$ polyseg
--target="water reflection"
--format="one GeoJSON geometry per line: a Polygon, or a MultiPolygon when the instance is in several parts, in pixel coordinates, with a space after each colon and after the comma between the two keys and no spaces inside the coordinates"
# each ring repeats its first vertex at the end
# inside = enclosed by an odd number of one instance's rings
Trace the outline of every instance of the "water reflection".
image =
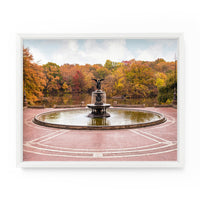
{"type": "Polygon", "coordinates": [[[150,120],[154,119],[155,114],[150,113],[138,112],[129,111],[125,111],[124,114],[124,118],[126,119],[130,119],[132,121],[139,123],[143,123],[147,121],[152,121],[150,120]]]}
{"type": "MultiPolygon", "coordinates": [[[[65,95],[60,97],[54,96],[44,97],[40,100],[41,101],[35,104],[40,105],[44,105],[44,103],[46,107],[52,107],[55,105],[80,105],[82,101],[83,102],[86,104],[90,104],[91,102],[91,94],[67,94],[65,95]]],[[[141,104],[145,104],[145,106],[152,106],[155,104],[153,103],[158,103],[157,100],[157,98],[151,98],[141,99],[143,98],[137,99],[117,99],[107,98],[106,102],[111,105],[115,102],[113,101],[117,101],[118,104],[134,105],[141,104]]]]}
{"type": "Polygon", "coordinates": [[[39,119],[43,121],[46,121],[59,119],[62,113],[60,112],[53,112],[48,114],[42,115],[41,115],[39,119]]]}
{"type": "Polygon", "coordinates": [[[40,120],[43,121],[50,123],[69,125],[98,126],[122,125],[124,125],[135,124],[149,122],[160,119],[160,116],[154,113],[150,113],[145,111],[143,112],[134,110],[112,109],[108,109],[109,114],[110,113],[111,117],[107,118],[96,118],[92,119],[86,116],[89,114],[90,110],[88,109],[77,109],[75,110],[71,110],[59,111],[51,113],[47,113],[43,115],[40,116],[40,120]]]}
{"type": "Polygon", "coordinates": [[[105,118],[92,118],[94,119],[90,118],[91,120],[88,121],[88,125],[91,126],[91,125],[94,126],[106,126],[110,125],[109,119],[105,118]]]}

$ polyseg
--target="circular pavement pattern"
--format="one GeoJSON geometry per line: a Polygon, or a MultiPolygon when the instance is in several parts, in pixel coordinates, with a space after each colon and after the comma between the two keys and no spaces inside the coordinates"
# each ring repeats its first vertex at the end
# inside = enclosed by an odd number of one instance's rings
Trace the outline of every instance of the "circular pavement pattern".
{"type": "Polygon", "coordinates": [[[99,161],[172,161],[177,160],[177,122],[176,118],[177,114],[177,110],[173,108],[144,108],[148,110],[161,113],[167,118],[166,122],[159,125],[149,127],[134,129],[110,130],[70,130],[46,127],[40,126],[32,122],[34,116],[37,114],[48,111],[52,111],[55,109],[24,109],[24,134],[23,132],[24,143],[23,152],[24,150],[23,159],[25,161],[99,161]]]}

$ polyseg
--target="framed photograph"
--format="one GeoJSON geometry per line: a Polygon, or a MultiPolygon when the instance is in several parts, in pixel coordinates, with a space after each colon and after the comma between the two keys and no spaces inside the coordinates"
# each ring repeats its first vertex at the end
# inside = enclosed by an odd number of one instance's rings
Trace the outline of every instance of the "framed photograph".
{"type": "Polygon", "coordinates": [[[17,34],[17,121],[18,125],[17,134],[17,166],[22,167],[98,167],[112,168],[133,167],[182,167],[184,162],[184,61],[183,34],[175,33],[140,33],[136,34],[49,34],[45,35],[31,34],[17,34]]]}

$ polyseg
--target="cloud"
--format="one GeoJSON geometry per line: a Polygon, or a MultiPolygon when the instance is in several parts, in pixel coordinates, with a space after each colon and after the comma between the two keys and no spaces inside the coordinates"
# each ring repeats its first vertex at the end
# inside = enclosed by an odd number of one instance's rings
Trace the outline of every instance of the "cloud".
{"type": "Polygon", "coordinates": [[[137,60],[155,61],[158,58],[163,58],[166,60],[173,60],[175,52],[175,44],[173,40],[157,40],[153,41],[151,45],[141,45],[137,43],[133,43],[132,46],[134,46],[134,50],[130,50],[127,46],[129,46],[125,43],[129,41],[122,39],[109,39],[101,40],[90,39],[86,40],[57,40],[52,41],[48,40],[44,40],[37,42],[37,46],[34,46],[34,40],[31,46],[29,46],[34,58],[35,63],[39,61],[40,64],[44,64],[48,62],[53,62],[61,65],[65,63],[76,64],[104,64],[108,58],[110,61],[120,62],[124,60],[129,60],[134,58],[137,60]]]}
{"type": "Polygon", "coordinates": [[[159,57],[162,57],[163,54],[162,49],[162,45],[154,45],[146,49],[142,50],[141,49],[137,51],[137,60],[145,60],[152,61],[159,57]]]}
{"type": "Polygon", "coordinates": [[[99,41],[89,39],[91,40],[84,40],[82,44],[77,40],[65,40],[61,43],[60,47],[56,49],[57,50],[53,52],[51,56],[48,56],[43,53],[38,49],[33,48],[32,51],[34,58],[35,61],[40,60],[41,64],[47,63],[47,59],[50,62],[54,62],[60,65],[64,64],[65,63],[76,64],[74,63],[83,64],[87,64],[85,63],[92,64],[104,64],[107,59],[111,59],[110,60],[119,62],[123,60],[127,60],[133,58],[134,55],[130,52],[126,46],[126,41],[124,40],[103,40],[99,41]]]}
{"type": "Polygon", "coordinates": [[[173,40],[160,40],[153,44],[147,48],[143,49],[138,49],[136,52],[137,55],[136,58],[138,60],[153,61],[157,59],[158,58],[163,58],[168,61],[170,61],[174,60],[176,51],[177,51],[176,46],[173,40]]]}
{"type": "Polygon", "coordinates": [[[46,64],[48,62],[48,58],[44,55],[46,54],[44,54],[37,48],[32,47],[31,49],[30,47],[30,52],[33,56],[33,59],[35,63],[40,64],[46,64]]]}

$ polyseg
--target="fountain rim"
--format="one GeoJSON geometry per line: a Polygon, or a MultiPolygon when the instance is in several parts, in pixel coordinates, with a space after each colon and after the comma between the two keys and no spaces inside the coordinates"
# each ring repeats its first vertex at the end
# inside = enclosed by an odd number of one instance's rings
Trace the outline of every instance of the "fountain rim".
{"type": "Polygon", "coordinates": [[[140,109],[130,108],[116,107],[118,108],[112,107],[108,109],[122,110],[126,110],[135,111],[141,112],[152,113],[156,115],[160,116],[160,119],[149,122],[133,124],[121,125],[107,125],[97,126],[79,125],[74,125],[58,124],[46,122],[39,120],[39,117],[45,114],[55,113],[56,112],[60,112],[64,111],[65,112],[73,110],[86,110],[89,108],[85,107],[86,108],[76,107],[78,108],[59,109],[60,110],[49,111],[37,114],[36,116],[35,114],[33,121],[35,124],[47,127],[63,129],[82,130],[108,130],[125,129],[129,129],[146,127],[151,126],[158,125],[167,121],[166,117],[163,114],[153,111],[144,110],[140,109]]]}
{"type": "Polygon", "coordinates": [[[90,108],[95,108],[93,107],[100,108],[109,108],[111,104],[105,104],[99,105],[91,104],[87,104],[87,107],[90,108]]]}

